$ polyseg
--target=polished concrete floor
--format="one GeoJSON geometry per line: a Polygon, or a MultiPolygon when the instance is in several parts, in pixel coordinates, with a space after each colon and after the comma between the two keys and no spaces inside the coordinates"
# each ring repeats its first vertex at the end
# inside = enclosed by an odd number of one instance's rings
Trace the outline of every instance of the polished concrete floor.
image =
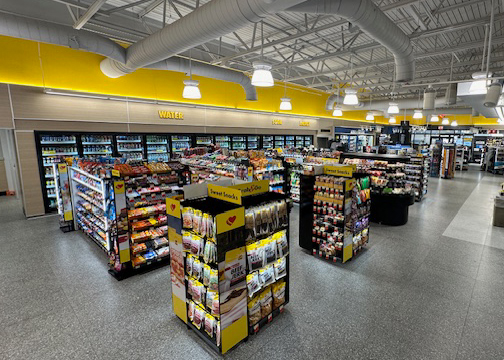
{"type": "MultiPolygon", "coordinates": [[[[488,175],[472,169],[451,180],[431,179],[428,195],[423,202],[412,205],[408,224],[399,228],[372,224],[369,248],[346,265],[327,263],[304,252],[297,245],[297,208],[292,212],[291,267],[291,299],[285,313],[256,335],[226,356],[231,359],[303,359],[310,358],[351,359],[503,359],[504,355],[504,229],[491,227],[492,199],[504,177],[488,175]]],[[[172,314],[169,268],[163,268],[119,282],[108,275],[105,254],[78,232],[64,234],[59,231],[56,217],[24,220],[19,202],[10,198],[0,197],[0,359],[194,359],[217,358],[172,314]]]]}

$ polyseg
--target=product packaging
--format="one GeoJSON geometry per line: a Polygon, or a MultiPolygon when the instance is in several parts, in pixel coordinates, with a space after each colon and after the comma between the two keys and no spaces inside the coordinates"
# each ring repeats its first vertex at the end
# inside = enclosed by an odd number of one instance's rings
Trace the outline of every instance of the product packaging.
{"type": "Polygon", "coordinates": [[[218,270],[214,269],[212,269],[210,270],[209,289],[212,290],[217,291],[218,289],[218,270]]]}
{"type": "Polygon", "coordinates": [[[276,240],[277,247],[278,257],[286,256],[288,253],[288,243],[286,233],[286,231],[284,230],[274,234],[272,238],[276,240]]]}
{"type": "Polygon", "coordinates": [[[272,311],[272,306],[273,300],[272,298],[271,287],[268,287],[264,290],[263,290],[259,296],[260,305],[261,313],[261,318],[263,318],[269,315],[272,311]]]}
{"type": "Polygon", "coordinates": [[[287,274],[286,262],[286,258],[284,257],[278,259],[274,264],[275,279],[277,280],[283,277],[287,274]]]}
{"type": "Polygon", "coordinates": [[[192,276],[193,272],[192,270],[193,266],[193,262],[194,260],[193,256],[189,254],[186,259],[186,274],[187,272],[188,276],[192,276]]]}
{"type": "Polygon", "coordinates": [[[200,329],[203,322],[204,321],[205,311],[198,306],[195,306],[193,322],[194,326],[198,329],[200,329]]]}
{"type": "Polygon", "coordinates": [[[255,296],[248,304],[248,310],[249,326],[255,325],[261,318],[261,305],[259,300],[259,296],[255,296]]]}
{"type": "Polygon", "coordinates": [[[285,303],[285,289],[286,285],[284,281],[283,281],[275,283],[272,287],[273,287],[273,308],[275,309],[279,307],[281,305],[285,303]]]}
{"type": "Polygon", "coordinates": [[[246,249],[249,267],[249,272],[262,268],[264,265],[264,247],[262,246],[260,241],[251,243],[246,246],[246,249]]]}
{"type": "Polygon", "coordinates": [[[267,286],[275,281],[274,270],[273,265],[270,264],[259,270],[259,277],[261,284],[263,287],[267,286]]]}
{"type": "Polygon", "coordinates": [[[195,279],[200,280],[202,276],[202,265],[199,259],[198,258],[194,258],[193,262],[192,271],[192,275],[195,279]]]}
{"type": "Polygon", "coordinates": [[[211,269],[209,265],[205,264],[203,266],[203,284],[206,286],[208,286],[210,282],[210,273],[211,269]]]}
{"type": "Polygon", "coordinates": [[[249,297],[252,297],[256,292],[260,291],[261,288],[259,280],[258,272],[255,271],[250,274],[247,275],[247,285],[248,293],[249,297]]]}
{"type": "Polygon", "coordinates": [[[213,339],[215,320],[215,318],[209,314],[205,314],[205,324],[204,329],[205,327],[205,332],[213,339]]]}
{"type": "Polygon", "coordinates": [[[184,231],[183,234],[182,238],[183,242],[183,250],[189,252],[191,249],[192,240],[192,236],[190,232],[188,231],[184,231]]]}
{"type": "Polygon", "coordinates": [[[263,240],[262,239],[261,243],[264,250],[265,263],[270,263],[276,260],[277,258],[277,248],[276,241],[273,241],[271,237],[268,238],[263,240]]]}
{"type": "Polygon", "coordinates": [[[189,207],[185,207],[182,209],[183,227],[185,229],[192,229],[192,225],[193,221],[192,216],[193,218],[193,209],[189,207]]]}
{"type": "Polygon", "coordinates": [[[194,316],[195,305],[193,301],[191,301],[189,302],[188,311],[188,316],[191,322],[192,320],[193,322],[194,316]]]}

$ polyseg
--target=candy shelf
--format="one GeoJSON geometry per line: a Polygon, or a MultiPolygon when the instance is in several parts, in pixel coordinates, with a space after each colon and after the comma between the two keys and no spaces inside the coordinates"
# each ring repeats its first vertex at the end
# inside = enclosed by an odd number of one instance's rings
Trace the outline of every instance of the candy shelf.
{"type": "Polygon", "coordinates": [[[87,234],[107,252],[111,251],[111,227],[109,219],[111,218],[114,209],[113,202],[113,192],[110,188],[110,184],[107,180],[101,179],[75,166],[70,168],[70,177],[72,193],[72,199],[73,213],[75,216],[74,226],[87,234]]]}
{"type": "Polygon", "coordinates": [[[340,261],[344,263],[349,260],[365,247],[369,240],[369,226],[371,206],[371,191],[370,186],[371,182],[369,176],[355,173],[355,166],[338,165],[340,166],[315,166],[315,175],[301,175],[301,189],[299,235],[299,245],[317,256],[333,262],[340,261]]]}

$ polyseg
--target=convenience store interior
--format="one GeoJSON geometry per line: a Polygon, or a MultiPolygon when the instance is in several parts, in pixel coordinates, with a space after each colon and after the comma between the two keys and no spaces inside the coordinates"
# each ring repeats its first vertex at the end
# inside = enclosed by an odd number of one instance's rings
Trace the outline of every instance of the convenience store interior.
{"type": "Polygon", "coordinates": [[[13,0],[0,3],[0,159],[0,339],[0,359],[258,359],[503,359],[504,355],[504,84],[502,46],[504,35],[504,3],[496,0],[353,0],[13,0]]]}

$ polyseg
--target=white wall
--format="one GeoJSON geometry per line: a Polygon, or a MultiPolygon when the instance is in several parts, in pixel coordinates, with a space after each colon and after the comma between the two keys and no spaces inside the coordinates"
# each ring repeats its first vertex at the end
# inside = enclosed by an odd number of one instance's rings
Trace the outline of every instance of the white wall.
{"type": "Polygon", "coordinates": [[[5,164],[8,187],[10,191],[15,191],[17,199],[20,195],[20,189],[18,173],[16,155],[15,143],[14,141],[13,130],[5,129],[0,129],[0,159],[3,157],[5,164]]]}

